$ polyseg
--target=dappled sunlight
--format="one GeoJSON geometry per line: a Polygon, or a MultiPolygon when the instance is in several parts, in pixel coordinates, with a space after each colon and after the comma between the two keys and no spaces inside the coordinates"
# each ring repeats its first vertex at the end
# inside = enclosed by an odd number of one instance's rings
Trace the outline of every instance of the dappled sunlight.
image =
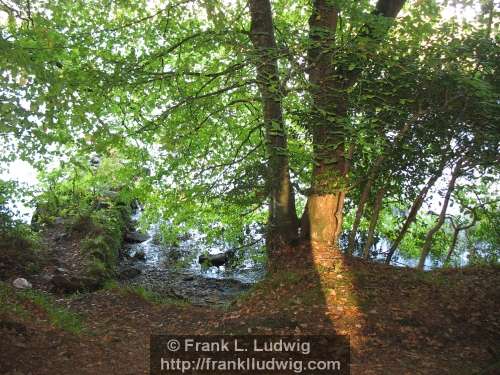
{"type": "Polygon", "coordinates": [[[312,258],[313,269],[311,271],[316,273],[318,279],[319,287],[323,293],[323,297],[325,302],[325,314],[328,314],[333,329],[339,334],[345,335],[349,336],[352,355],[360,352],[363,347],[363,343],[360,339],[365,324],[362,322],[363,312],[360,307],[356,289],[356,281],[350,265],[345,256],[337,247],[328,246],[312,242],[310,251],[312,258]]]}
{"type": "Polygon", "coordinates": [[[156,335],[241,335],[286,336],[296,343],[308,336],[322,335],[318,351],[335,347],[328,357],[351,353],[352,375],[492,375],[500,370],[500,296],[499,123],[499,15],[496,0],[416,1],[177,0],[77,1],[32,1],[0,0],[0,338],[0,373],[49,375],[142,374],[154,362],[156,335]]]}

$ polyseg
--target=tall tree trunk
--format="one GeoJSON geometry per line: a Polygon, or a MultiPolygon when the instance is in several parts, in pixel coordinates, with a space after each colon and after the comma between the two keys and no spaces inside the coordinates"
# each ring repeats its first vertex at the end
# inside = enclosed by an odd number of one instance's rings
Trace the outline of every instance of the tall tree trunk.
{"type": "Polygon", "coordinates": [[[447,255],[445,259],[444,264],[448,264],[451,258],[453,252],[455,248],[458,238],[458,236],[460,232],[460,227],[455,227],[452,239],[447,255]]]}
{"type": "MultiPolygon", "coordinates": [[[[309,22],[309,31],[310,47],[308,51],[308,59],[310,90],[313,102],[313,112],[310,125],[313,141],[314,162],[310,194],[307,203],[307,216],[303,222],[302,231],[305,236],[310,236],[311,242],[328,245],[336,244],[342,225],[344,200],[347,183],[348,164],[345,155],[345,128],[348,111],[347,89],[355,83],[361,72],[361,68],[353,70],[342,66],[334,67],[335,36],[339,10],[334,0],[314,0],[312,13],[309,22]]],[[[395,18],[405,1],[401,0],[378,0],[373,14],[391,18],[395,18]]],[[[390,27],[390,22],[384,30],[367,25],[362,32],[364,38],[372,38],[374,47],[380,42],[390,27]]],[[[353,46],[355,55],[358,46],[353,46]]]]}
{"type": "Polygon", "coordinates": [[[333,245],[340,233],[342,222],[342,215],[345,191],[346,160],[344,154],[344,127],[343,122],[347,114],[347,98],[334,75],[333,52],[338,15],[338,8],[329,0],[316,0],[313,4],[313,10],[309,20],[310,31],[309,36],[311,44],[308,53],[308,58],[310,89],[313,101],[313,113],[309,127],[312,134],[313,142],[314,162],[310,194],[307,203],[307,224],[311,241],[326,245],[333,245]]]}
{"type": "Polygon", "coordinates": [[[444,263],[445,264],[449,263],[452,255],[454,251],[456,244],[458,240],[459,233],[464,230],[466,230],[474,226],[477,220],[474,209],[472,212],[473,217],[472,222],[466,225],[461,226],[459,225],[453,225],[453,221],[452,224],[454,228],[454,231],[451,243],[446,257],[444,263]]]}
{"type": "Polygon", "coordinates": [[[364,186],[359,200],[351,230],[349,234],[348,241],[347,253],[352,256],[355,245],[356,234],[357,234],[361,220],[363,216],[364,210],[365,205],[368,200],[371,189],[373,182],[373,178],[368,178],[364,186]]]}
{"type": "Polygon", "coordinates": [[[367,239],[363,251],[363,255],[365,259],[369,259],[370,249],[373,244],[375,228],[378,221],[379,216],[382,206],[383,199],[386,192],[386,188],[382,186],[378,191],[376,195],[370,222],[369,227],[367,239]]]}
{"type": "Polygon", "coordinates": [[[267,247],[272,251],[284,243],[290,243],[298,238],[298,221],[296,212],[294,192],[290,179],[286,132],[282,112],[282,99],[279,91],[280,83],[277,58],[278,54],[274,34],[271,5],[269,0],[249,0],[251,20],[250,38],[256,51],[258,59],[256,63],[257,75],[262,101],[268,156],[268,182],[270,190],[269,219],[269,228],[267,236],[267,247]]]}
{"type": "Polygon", "coordinates": [[[392,244],[388,252],[385,262],[386,264],[390,264],[392,257],[403,239],[408,231],[411,225],[415,220],[420,209],[429,191],[434,185],[441,175],[444,168],[444,163],[439,171],[429,178],[428,182],[426,184],[419,193],[417,197],[414,201],[405,221],[402,227],[399,232],[398,236],[392,244]]]}
{"type": "MultiPolygon", "coordinates": [[[[348,255],[352,255],[355,239],[364,210],[364,208],[370,194],[372,185],[377,174],[379,173],[387,154],[385,150],[381,155],[378,156],[368,173],[368,177],[362,191],[356,211],[354,221],[351,230],[349,234],[347,251],[348,255]]],[[[421,114],[420,111],[407,121],[399,131],[394,140],[391,146],[392,149],[398,147],[404,137],[411,127],[418,119],[421,114]]]]}
{"type": "Polygon", "coordinates": [[[426,236],[424,244],[421,251],[421,255],[416,269],[423,270],[425,263],[425,261],[430,251],[432,245],[432,241],[434,236],[440,229],[445,221],[447,208],[453,191],[454,190],[456,181],[460,174],[462,166],[463,159],[459,159],[453,170],[451,178],[448,184],[447,190],[444,199],[441,211],[437,221],[433,227],[429,231],[426,236]]]}

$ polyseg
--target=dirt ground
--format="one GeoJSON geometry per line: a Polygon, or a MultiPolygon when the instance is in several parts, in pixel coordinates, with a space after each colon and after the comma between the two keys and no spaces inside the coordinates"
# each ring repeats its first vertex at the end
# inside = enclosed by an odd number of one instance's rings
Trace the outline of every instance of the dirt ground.
{"type": "Polygon", "coordinates": [[[96,292],[52,297],[55,305],[78,316],[83,327],[77,332],[62,328],[46,308],[27,298],[23,298],[7,283],[2,283],[2,307],[0,311],[0,374],[18,375],[67,374],[147,374],[149,370],[149,342],[151,334],[325,334],[334,333],[349,336],[352,374],[476,374],[491,375],[500,373],[500,269],[487,267],[425,272],[383,265],[333,254],[330,259],[316,260],[315,253],[305,245],[288,251],[267,278],[236,300],[224,307],[193,306],[181,301],[169,300],[154,302],[139,294],[116,287],[102,289],[96,292]]]}

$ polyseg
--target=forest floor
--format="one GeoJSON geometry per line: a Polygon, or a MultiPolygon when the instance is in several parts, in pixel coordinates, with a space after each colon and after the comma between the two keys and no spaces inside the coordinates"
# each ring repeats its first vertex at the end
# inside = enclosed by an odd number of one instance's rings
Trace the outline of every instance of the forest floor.
{"type": "MultiPolygon", "coordinates": [[[[147,374],[149,370],[149,342],[151,334],[322,334],[335,333],[350,336],[351,374],[499,374],[500,368],[500,268],[483,267],[422,272],[411,269],[394,267],[331,254],[331,259],[319,259],[308,247],[302,246],[284,253],[277,269],[241,297],[224,307],[203,307],[190,305],[180,300],[152,300],[146,295],[114,285],[95,292],[62,296],[33,291],[21,292],[11,288],[12,278],[0,284],[0,375],[78,374],[147,374]]],[[[56,249],[69,251],[74,247],[70,242],[63,245],[56,249]]]]}

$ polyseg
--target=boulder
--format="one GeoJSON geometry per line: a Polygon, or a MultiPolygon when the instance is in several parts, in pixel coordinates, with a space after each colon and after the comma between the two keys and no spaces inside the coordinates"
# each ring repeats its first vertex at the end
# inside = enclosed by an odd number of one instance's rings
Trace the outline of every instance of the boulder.
{"type": "Polygon", "coordinates": [[[130,279],[135,277],[141,274],[142,271],[140,269],[130,266],[123,268],[119,273],[118,277],[123,280],[124,279],[130,279]]]}
{"type": "Polygon", "coordinates": [[[132,232],[128,232],[125,234],[124,241],[127,243],[139,243],[147,241],[150,237],[148,234],[145,234],[138,231],[130,231],[132,232]]]}
{"type": "Polygon", "coordinates": [[[146,258],[145,252],[142,250],[137,250],[132,257],[134,259],[144,261],[146,258]]]}
{"type": "Polygon", "coordinates": [[[43,284],[47,284],[50,283],[52,277],[53,276],[48,273],[45,273],[45,272],[38,276],[38,278],[43,284]]]}
{"type": "Polygon", "coordinates": [[[51,282],[55,290],[60,292],[67,293],[72,293],[85,290],[91,291],[95,290],[99,288],[99,282],[95,279],[89,277],[79,276],[72,276],[65,274],[56,274],[52,277],[51,282]]]}
{"type": "Polygon", "coordinates": [[[217,254],[203,254],[199,256],[198,262],[203,265],[210,266],[214,266],[219,267],[228,263],[231,255],[228,251],[223,253],[217,254]]]}
{"type": "Polygon", "coordinates": [[[15,288],[20,289],[30,289],[32,288],[32,284],[24,278],[16,278],[12,283],[15,288]]]}

